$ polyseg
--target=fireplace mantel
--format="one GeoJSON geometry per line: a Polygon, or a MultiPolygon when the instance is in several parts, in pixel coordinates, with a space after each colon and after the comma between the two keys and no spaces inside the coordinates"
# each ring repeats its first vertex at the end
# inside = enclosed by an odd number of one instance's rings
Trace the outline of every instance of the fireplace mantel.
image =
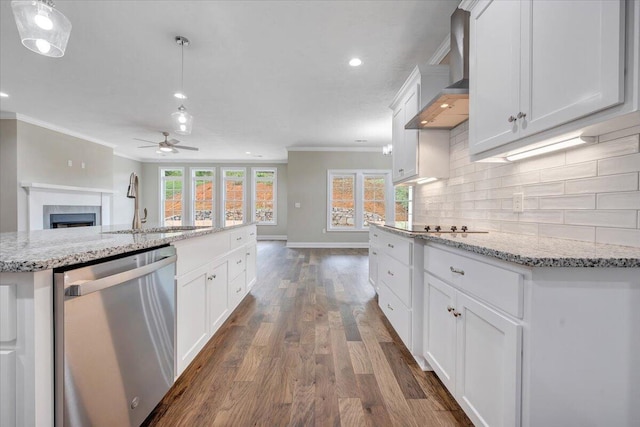
{"type": "Polygon", "coordinates": [[[20,186],[26,189],[35,189],[52,190],[71,191],[78,192],[101,193],[113,194],[116,192],[113,190],[97,188],[80,187],[59,185],[43,183],[25,182],[21,182],[20,186]]]}

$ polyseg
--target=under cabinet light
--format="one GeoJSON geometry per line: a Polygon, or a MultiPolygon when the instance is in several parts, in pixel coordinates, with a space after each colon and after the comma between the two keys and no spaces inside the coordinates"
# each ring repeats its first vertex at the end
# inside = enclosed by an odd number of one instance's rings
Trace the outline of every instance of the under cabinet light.
{"type": "Polygon", "coordinates": [[[592,137],[581,136],[571,139],[562,141],[552,144],[516,154],[506,156],[507,161],[515,161],[556,151],[568,148],[587,143],[591,143],[595,142],[596,138],[592,137]]]}
{"type": "Polygon", "coordinates": [[[423,184],[432,182],[437,181],[438,178],[434,177],[426,177],[428,178],[423,178],[416,181],[417,184],[423,184]]]}

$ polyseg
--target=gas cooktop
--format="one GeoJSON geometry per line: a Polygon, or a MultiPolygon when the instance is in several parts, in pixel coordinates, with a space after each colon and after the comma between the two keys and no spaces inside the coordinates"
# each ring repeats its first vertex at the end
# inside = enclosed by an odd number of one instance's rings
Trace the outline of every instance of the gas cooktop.
{"type": "Polygon", "coordinates": [[[420,225],[414,225],[412,226],[387,226],[396,229],[413,233],[438,234],[448,233],[449,234],[462,233],[460,234],[475,233],[489,233],[486,231],[469,230],[467,226],[463,225],[458,228],[458,227],[454,225],[446,228],[440,226],[420,225]]]}

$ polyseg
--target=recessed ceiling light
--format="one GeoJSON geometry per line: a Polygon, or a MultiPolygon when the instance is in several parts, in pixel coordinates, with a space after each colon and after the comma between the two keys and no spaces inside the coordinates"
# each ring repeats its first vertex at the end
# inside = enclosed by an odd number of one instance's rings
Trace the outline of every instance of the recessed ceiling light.
{"type": "Polygon", "coordinates": [[[0,97],[5,98],[9,97],[10,96],[6,93],[2,92],[0,92],[0,97]]]}
{"type": "Polygon", "coordinates": [[[353,67],[356,67],[361,65],[362,64],[362,60],[358,58],[353,58],[349,61],[349,65],[353,67]]]}
{"type": "Polygon", "coordinates": [[[245,154],[251,154],[251,152],[250,151],[246,151],[245,154]]]}
{"type": "Polygon", "coordinates": [[[176,92],[175,94],[174,92],[174,97],[180,99],[187,99],[187,95],[181,92],[176,92]]]}

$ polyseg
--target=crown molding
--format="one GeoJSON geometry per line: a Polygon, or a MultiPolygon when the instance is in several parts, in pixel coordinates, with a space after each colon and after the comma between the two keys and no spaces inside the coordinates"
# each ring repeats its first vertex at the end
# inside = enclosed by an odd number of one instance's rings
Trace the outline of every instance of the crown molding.
{"type": "Polygon", "coordinates": [[[18,113],[4,112],[0,112],[0,119],[14,119],[22,122],[27,123],[70,136],[74,137],[111,148],[114,148],[118,145],[110,143],[85,135],[60,126],[55,125],[44,121],[27,116],[18,113]]]}
{"type": "Polygon", "coordinates": [[[475,7],[478,2],[479,4],[479,0],[462,0],[459,5],[458,8],[463,10],[470,11],[475,7]]]}
{"type": "Polygon", "coordinates": [[[140,162],[143,162],[143,159],[139,157],[129,155],[129,154],[122,153],[120,152],[114,151],[113,154],[115,156],[132,160],[140,162]]]}
{"type": "Polygon", "coordinates": [[[428,61],[428,65],[439,65],[446,56],[450,51],[450,34],[447,34],[445,38],[439,46],[436,51],[431,57],[428,61]]]}
{"type": "Polygon", "coordinates": [[[334,152],[378,152],[382,153],[381,147],[322,147],[314,146],[304,147],[290,146],[286,148],[288,152],[297,151],[311,151],[334,152]]]}

